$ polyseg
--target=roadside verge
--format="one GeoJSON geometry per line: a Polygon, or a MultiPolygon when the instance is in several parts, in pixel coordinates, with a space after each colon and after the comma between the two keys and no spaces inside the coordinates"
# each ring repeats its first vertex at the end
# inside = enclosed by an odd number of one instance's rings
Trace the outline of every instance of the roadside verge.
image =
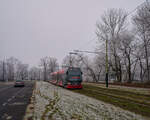
{"type": "Polygon", "coordinates": [[[24,120],[33,120],[34,115],[34,111],[35,97],[36,83],[35,81],[34,85],[32,95],[30,98],[29,103],[26,109],[25,115],[23,119],[24,120]]]}

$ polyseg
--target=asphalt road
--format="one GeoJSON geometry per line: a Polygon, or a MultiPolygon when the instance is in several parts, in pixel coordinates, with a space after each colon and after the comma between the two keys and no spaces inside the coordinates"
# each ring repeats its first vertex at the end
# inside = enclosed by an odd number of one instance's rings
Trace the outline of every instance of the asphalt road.
{"type": "Polygon", "coordinates": [[[30,98],[32,94],[33,86],[33,82],[26,82],[25,85],[25,87],[15,87],[14,88],[13,83],[1,84],[0,82],[0,120],[22,120],[24,116],[26,108],[29,102],[30,98]]]}

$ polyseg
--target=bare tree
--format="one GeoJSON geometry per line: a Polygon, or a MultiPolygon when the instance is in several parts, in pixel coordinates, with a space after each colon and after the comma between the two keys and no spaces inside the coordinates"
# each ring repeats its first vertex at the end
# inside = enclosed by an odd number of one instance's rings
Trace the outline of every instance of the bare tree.
{"type": "Polygon", "coordinates": [[[31,69],[30,67],[29,74],[29,79],[32,80],[41,80],[41,75],[42,73],[40,68],[36,67],[32,67],[31,69]]]}
{"type": "Polygon", "coordinates": [[[100,53],[100,54],[96,56],[93,62],[94,62],[94,69],[97,79],[97,81],[101,81],[105,80],[105,60],[106,62],[105,58],[105,54],[104,53],[100,53]]]}
{"type": "Polygon", "coordinates": [[[48,79],[48,75],[52,72],[54,72],[57,68],[58,70],[58,66],[57,59],[52,57],[45,57],[41,59],[40,64],[40,65],[43,69],[43,76],[44,80],[47,80],[48,79]]]}
{"type": "Polygon", "coordinates": [[[17,64],[19,60],[13,57],[11,57],[7,59],[6,60],[7,67],[6,70],[8,81],[13,81],[15,79],[16,67],[17,64]]]}
{"type": "Polygon", "coordinates": [[[20,62],[18,62],[17,67],[17,79],[26,80],[28,79],[28,69],[29,65],[28,64],[24,64],[20,62]]]}
{"type": "Polygon", "coordinates": [[[6,62],[4,60],[0,62],[2,64],[0,66],[1,70],[0,71],[2,71],[1,75],[1,79],[2,81],[6,81],[6,62]]]}
{"type": "Polygon", "coordinates": [[[144,55],[143,47],[140,42],[139,45],[137,42],[137,48],[135,52],[134,53],[135,58],[136,57],[138,61],[136,62],[138,62],[138,66],[139,66],[137,70],[136,71],[137,75],[139,72],[139,77],[141,82],[143,83],[144,81],[144,77],[146,70],[144,66],[144,62],[145,64],[144,59],[145,58],[144,55]]]}
{"type": "Polygon", "coordinates": [[[80,67],[83,73],[84,77],[85,80],[88,81],[88,79],[93,79],[89,81],[97,81],[96,76],[94,69],[94,67],[92,63],[87,56],[85,56],[82,54],[75,54],[77,55],[66,56],[63,60],[62,67],[65,68],[72,66],[75,67],[80,67]]]}
{"type": "Polygon", "coordinates": [[[2,81],[6,81],[6,63],[3,59],[3,61],[0,61],[0,80],[2,81]]]}
{"type": "Polygon", "coordinates": [[[125,30],[127,23],[127,14],[124,10],[120,9],[110,9],[104,13],[101,18],[101,21],[97,22],[96,27],[97,27],[96,32],[97,37],[100,42],[101,43],[106,44],[104,43],[107,39],[108,40],[109,52],[111,52],[110,56],[108,57],[111,57],[112,56],[113,58],[111,62],[112,64],[113,69],[116,73],[118,82],[119,81],[121,81],[121,66],[119,65],[121,65],[120,61],[121,63],[118,53],[119,39],[120,34],[125,30]]]}
{"type": "Polygon", "coordinates": [[[150,82],[150,75],[149,62],[150,52],[149,54],[150,44],[150,6],[149,4],[145,4],[139,8],[135,16],[133,17],[133,21],[136,28],[137,32],[138,35],[141,40],[141,44],[143,47],[143,48],[145,55],[144,55],[146,63],[147,77],[148,82],[150,82]]]}
{"type": "Polygon", "coordinates": [[[40,66],[42,67],[43,71],[43,79],[46,80],[47,80],[47,76],[48,66],[48,57],[45,57],[41,59],[40,62],[40,66]]]}
{"type": "Polygon", "coordinates": [[[133,54],[136,50],[136,45],[134,39],[135,41],[134,36],[134,35],[130,33],[132,32],[127,31],[121,34],[123,35],[120,35],[120,45],[119,49],[121,50],[122,56],[123,61],[127,72],[128,77],[127,78],[127,82],[130,83],[131,83],[133,79],[132,74],[132,70],[135,70],[137,59],[134,58],[133,54]],[[134,64],[134,68],[133,66],[134,64]]]}
{"type": "Polygon", "coordinates": [[[16,58],[12,57],[9,57],[11,58],[7,58],[4,62],[4,60],[0,62],[0,69],[1,73],[0,74],[0,79],[3,79],[3,81],[13,81],[18,79],[22,79],[23,80],[28,79],[28,69],[29,65],[27,64],[25,64],[20,61],[16,58]]]}
{"type": "Polygon", "coordinates": [[[49,58],[48,64],[49,68],[49,71],[50,73],[55,71],[59,69],[58,67],[59,67],[58,63],[56,58],[50,57],[49,58]]]}
{"type": "Polygon", "coordinates": [[[77,57],[74,55],[68,55],[63,59],[62,66],[63,67],[65,67],[74,66],[74,67],[78,65],[77,62],[77,57]]]}
{"type": "Polygon", "coordinates": [[[89,78],[93,79],[89,81],[98,82],[98,77],[100,76],[97,76],[97,72],[95,71],[96,69],[95,70],[95,65],[88,57],[83,55],[84,54],[77,54],[77,56],[76,60],[78,64],[78,68],[79,66],[82,70],[85,76],[87,76],[86,79],[91,79],[89,78]]]}

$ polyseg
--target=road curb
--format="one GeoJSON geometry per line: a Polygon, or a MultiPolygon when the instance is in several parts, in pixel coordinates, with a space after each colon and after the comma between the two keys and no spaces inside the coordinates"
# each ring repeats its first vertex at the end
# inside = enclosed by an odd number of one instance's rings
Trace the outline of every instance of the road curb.
{"type": "Polygon", "coordinates": [[[35,81],[33,88],[32,96],[30,97],[30,101],[26,109],[26,110],[23,120],[33,120],[34,115],[34,111],[35,97],[36,83],[35,81]]]}

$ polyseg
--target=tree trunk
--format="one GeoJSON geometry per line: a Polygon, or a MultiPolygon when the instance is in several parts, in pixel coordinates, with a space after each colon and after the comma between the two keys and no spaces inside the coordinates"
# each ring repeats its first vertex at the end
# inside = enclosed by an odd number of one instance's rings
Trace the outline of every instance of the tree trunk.
{"type": "Polygon", "coordinates": [[[149,73],[150,75],[149,68],[149,61],[148,56],[147,45],[145,43],[145,49],[146,57],[146,61],[147,73],[147,82],[150,82],[150,76],[149,73]]]}
{"type": "Polygon", "coordinates": [[[140,70],[141,68],[140,73],[140,78],[142,84],[143,82],[143,66],[141,60],[141,58],[139,58],[140,64],[140,70]]]}
{"type": "Polygon", "coordinates": [[[44,81],[48,80],[47,79],[47,71],[45,67],[44,69],[44,81]]]}
{"type": "Polygon", "coordinates": [[[120,60],[119,63],[119,82],[122,82],[122,70],[120,60]]]}
{"type": "Polygon", "coordinates": [[[131,63],[130,56],[128,56],[128,83],[131,83],[132,82],[131,73],[131,63]]]}
{"type": "Polygon", "coordinates": [[[5,81],[5,62],[3,60],[3,81],[5,81]]]}

